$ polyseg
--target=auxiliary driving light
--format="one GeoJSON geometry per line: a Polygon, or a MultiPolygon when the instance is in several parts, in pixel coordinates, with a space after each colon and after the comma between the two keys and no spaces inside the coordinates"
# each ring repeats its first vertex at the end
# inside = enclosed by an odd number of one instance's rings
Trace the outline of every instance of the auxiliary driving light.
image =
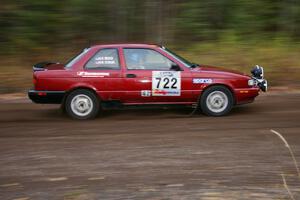
{"type": "Polygon", "coordinates": [[[251,74],[254,75],[252,76],[258,79],[263,79],[264,75],[264,71],[263,68],[258,65],[257,65],[251,70],[251,74]]]}

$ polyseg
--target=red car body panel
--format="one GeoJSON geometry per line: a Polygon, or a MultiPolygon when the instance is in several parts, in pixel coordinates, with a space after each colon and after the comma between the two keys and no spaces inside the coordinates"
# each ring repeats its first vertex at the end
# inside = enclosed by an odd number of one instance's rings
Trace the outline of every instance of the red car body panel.
{"type": "MultiPolygon", "coordinates": [[[[218,68],[209,66],[201,66],[194,68],[190,68],[186,66],[176,58],[166,52],[159,45],[137,44],[116,44],[112,45],[97,45],[92,47],[70,68],[66,68],[60,64],[50,64],[43,70],[34,72],[34,90],[31,90],[30,98],[37,103],[51,103],[51,101],[47,101],[47,95],[59,93],[62,99],[68,92],[78,88],[86,88],[94,91],[102,101],[110,101],[114,100],[119,101],[124,105],[157,104],[193,104],[197,103],[202,92],[208,87],[215,85],[223,85],[229,88],[232,92],[235,98],[235,104],[239,104],[252,102],[259,93],[260,89],[256,86],[249,86],[248,81],[252,77],[232,70],[218,68]],[[151,49],[163,55],[178,65],[181,69],[181,94],[178,96],[142,96],[140,91],[147,90],[151,91],[152,83],[152,70],[127,69],[123,48],[134,48],[151,49]],[[120,70],[93,70],[85,69],[85,65],[100,49],[115,48],[118,50],[120,70]],[[193,79],[210,79],[211,83],[193,83],[193,79]],[[128,74],[132,74],[136,77],[128,77],[128,74]],[[95,74],[101,74],[102,72],[103,76],[95,76],[95,74]]],[[[59,103],[63,100],[60,99],[54,103],[59,103]]]]}

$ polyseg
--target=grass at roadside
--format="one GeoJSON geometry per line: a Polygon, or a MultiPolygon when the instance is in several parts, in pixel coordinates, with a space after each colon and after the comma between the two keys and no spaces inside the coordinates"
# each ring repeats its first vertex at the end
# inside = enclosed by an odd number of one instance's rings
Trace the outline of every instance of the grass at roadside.
{"type": "MultiPolygon", "coordinates": [[[[258,64],[264,67],[266,76],[271,86],[283,86],[300,87],[300,44],[278,43],[267,44],[259,43],[250,43],[252,44],[225,42],[218,43],[200,43],[181,49],[176,50],[177,53],[196,63],[220,66],[227,68],[236,69],[248,74],[254,65],[258,64]]],[[[57,57],[54,61],[64,61],[71,57],[72,53],[60,53],[66,51],[57,51],[60,52],[57,56],[52,54],[49,59],[44,55],[40,58],[31,58],[31,61],[19,61],[12,58],[2,58],[0,64],[0,93],[5,93],[24,92],[32,86],[32,64],[44,60],[51,60],[57,57]]]]}

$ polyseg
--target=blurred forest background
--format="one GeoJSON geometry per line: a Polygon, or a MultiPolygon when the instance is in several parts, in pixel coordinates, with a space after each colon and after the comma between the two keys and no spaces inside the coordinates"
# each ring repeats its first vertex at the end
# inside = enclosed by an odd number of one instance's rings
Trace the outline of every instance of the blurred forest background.
{"type": "Polygon", "coordinates": [[[193,62],[227,67],[247,72],[257,63],[265,67],[267,76],[272,86],[283,86],[296,87],[300,85],[300,0],[166,0],[47,0],[1,0],[0,9],[0,93],[24,91],[31,86],[31,68],[34,63],[47,60],[64,62],[72,56],[91,44],[124,42],[153,43],[160,43],[169,47],[193,62]]]}

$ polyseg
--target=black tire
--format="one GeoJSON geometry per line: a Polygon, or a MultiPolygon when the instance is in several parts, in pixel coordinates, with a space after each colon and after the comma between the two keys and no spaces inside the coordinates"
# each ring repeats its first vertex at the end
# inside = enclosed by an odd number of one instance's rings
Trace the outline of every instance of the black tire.
{"type": "Polygon", "coordinates": [[[65,105],[65,107],[66,113],[72,118],[81,120],[92,119],[96,117],[97,116],[100,109],[100,102],[97,96],[91,91],[84,89],[80,89],[72,91],[66,98],[65,105]],[[83,111],[82,113],[77,109],[82,108],[83,110],[84,107],[89,109],[84,113],[83,111]],[[78,99],[80,98],[81,101],[78,100],[78,102],[75,106],[75,102],[77,98],[78,99]]]}
{"type": "Polygon", "coordinates": [[[223,86],[212,86],[205,90],[201,96],[200,103],[200,107],[203,113],[209,116],[223,116],[229,113],[231,110],[233,106],[234,102],[234,98],[232,93],[227,87],[223,86]],[[219,109],[218,110],[218,106],[214,107],[215,105],[211,105],[211,103],[209,103],[208,98],[211,99],[213,98],[214,95],[216,97],[213,99],[218,101],[212,101],[218,103],[217,105],[221,105],[219,109]],[[220,95],[218,96],[215,95],[220,95]],[[226,100],[227,97],[227,102],[226,100]],[[222,102],[220,103],[217,102],[222,102]]]}

